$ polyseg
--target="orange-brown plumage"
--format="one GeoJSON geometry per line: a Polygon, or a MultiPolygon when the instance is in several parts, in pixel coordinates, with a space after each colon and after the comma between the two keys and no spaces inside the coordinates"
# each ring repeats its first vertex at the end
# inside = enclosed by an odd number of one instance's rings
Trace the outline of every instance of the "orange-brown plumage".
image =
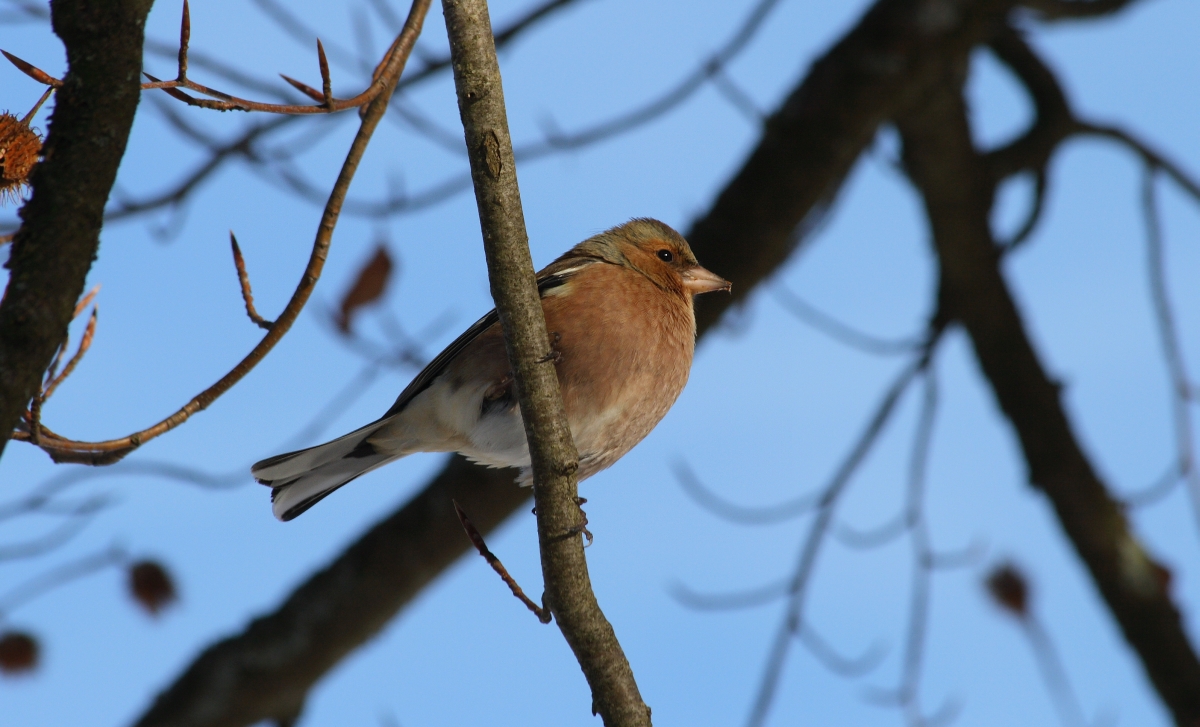
{"type": "MultiPolygon", "coordinates": [[[[694,294],[729,288],[728,283],[699,266],[685,240],[664,223],[639,218],[582,242],[537,274],[567,417],[580,454],[580,480],[608,467],[644,438],[669,410],[686,383],[692,360],[695,336],[694,294]]],[[[263,460],[251,469],[258,481],[272,485],[275,514],[282,519],[294,517],[343,483],[388,461],[418,451],[457,451],[486,465],[523,467],[521,481],[528,481],[528,452],[499,324],[493,311],[471,327],[420,373],[379,421],[324,445],[263,460]]]]}

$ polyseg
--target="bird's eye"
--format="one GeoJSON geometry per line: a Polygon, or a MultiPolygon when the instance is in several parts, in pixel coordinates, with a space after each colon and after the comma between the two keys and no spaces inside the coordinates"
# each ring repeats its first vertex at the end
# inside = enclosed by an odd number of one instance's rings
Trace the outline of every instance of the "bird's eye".
{"type": "Polygon", "coordinates": [[[657,257],[661,260],[668,263],[672,262],[674,258],[673,254],[669,250],[665,249],[660,249],[662,250],[657,251],[657,257]]]}

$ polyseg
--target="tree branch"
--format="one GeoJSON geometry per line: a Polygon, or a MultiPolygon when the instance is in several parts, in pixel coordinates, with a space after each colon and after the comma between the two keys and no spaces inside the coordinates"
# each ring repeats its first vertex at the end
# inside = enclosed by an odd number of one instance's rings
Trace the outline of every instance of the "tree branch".
{"type": "Polygon", "coordinates": [[[45,160],[34,169],[31,199],[19,212],[23,222],[14,239],[7,268],[12,272],[0,308],[0,454],[16,428],[58,346],[66,339],[67,328],[98,248],[104,208],[122,158],[140,95],[139,81],[145,20],[153,0],[116,0],[100,4],[69,0],[58,0],[51,5],[53,28],[67,47],[68,71],[58,94],[44,149],[45,160]]]}
{"type": "Polygon", "coordinates": [[[1200,663],[1184,631],[1180,614],[1168,591],[1168,571],[1150,557],[1131,529],[1122,508],[1097,475],[1075,435],[1060,400],[1061,385],[1051,379],[1039,361],[999,266],[1000,257],[987,223],[992,202],[982,158],[973,147],[960,83],[948,70],[945,81],[922,106],[898,118],[907,170],[924,197],[940,268],[940,296],[948,313],[968,331],[981,367],[1022,445],[1030,482],[1048,496],[1065,531],[1154,686],[1179,725],[1200,724],[1200,663]]]}
{"type": "Polygon", "coordinates": [[[443,0],[457,94],[480,218],[493,299],[505,337],[531,457],[540,551],[545,588],[544,600],[575,655],[592,690],[592,712],[600,714],[606,726],[650,724],[650,710],[642,701],[631,667],[592,590],[580,530],[580,512],[577,484],[578,456],[562,400],[528,244],[500,76],[486,0],[443,0]]]}

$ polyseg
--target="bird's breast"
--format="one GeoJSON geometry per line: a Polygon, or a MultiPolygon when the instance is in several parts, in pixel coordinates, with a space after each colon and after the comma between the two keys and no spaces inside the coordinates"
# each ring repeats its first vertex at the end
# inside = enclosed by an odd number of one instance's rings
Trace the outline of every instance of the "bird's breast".
{"type": "Polygon", "coordinates": [[[661,290],[642,275],[627,268],[604,265],[595,273],[572,280],[564,296],[548,296],[543,303],[549,329],[559,354],[557,369],[566,411],[581,458],[581,479],[610,465],[645,437],[666,414],[686,384],[694,351],[694,320],[690,300],[661,290]]]}

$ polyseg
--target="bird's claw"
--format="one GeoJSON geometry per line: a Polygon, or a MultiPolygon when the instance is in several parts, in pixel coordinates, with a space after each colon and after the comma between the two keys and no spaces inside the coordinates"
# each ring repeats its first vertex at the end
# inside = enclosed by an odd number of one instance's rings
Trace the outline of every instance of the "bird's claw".
{"type": "Polygon", "coordinates": [[[587,502],[587,498],[577,497],[576,500],[579,510],[581,518],[581,522],[568,531],[569,535],[573,537],[582,534],[586,539],[585,547],[590,546],[594,539],[593,534],[587,529],[588,521],[586,514],[582,509],[582,505],[587,502]]]}
{"type": "Polygon", "coordinates": [[[544,363],[552,361],[557,364],[562,360],[562,355],[557,347],[561,340],[561,334],[557,332],[551,332],[552,339],[551,344],[551,351],[538,359],[537,363],[544,363]]]}

